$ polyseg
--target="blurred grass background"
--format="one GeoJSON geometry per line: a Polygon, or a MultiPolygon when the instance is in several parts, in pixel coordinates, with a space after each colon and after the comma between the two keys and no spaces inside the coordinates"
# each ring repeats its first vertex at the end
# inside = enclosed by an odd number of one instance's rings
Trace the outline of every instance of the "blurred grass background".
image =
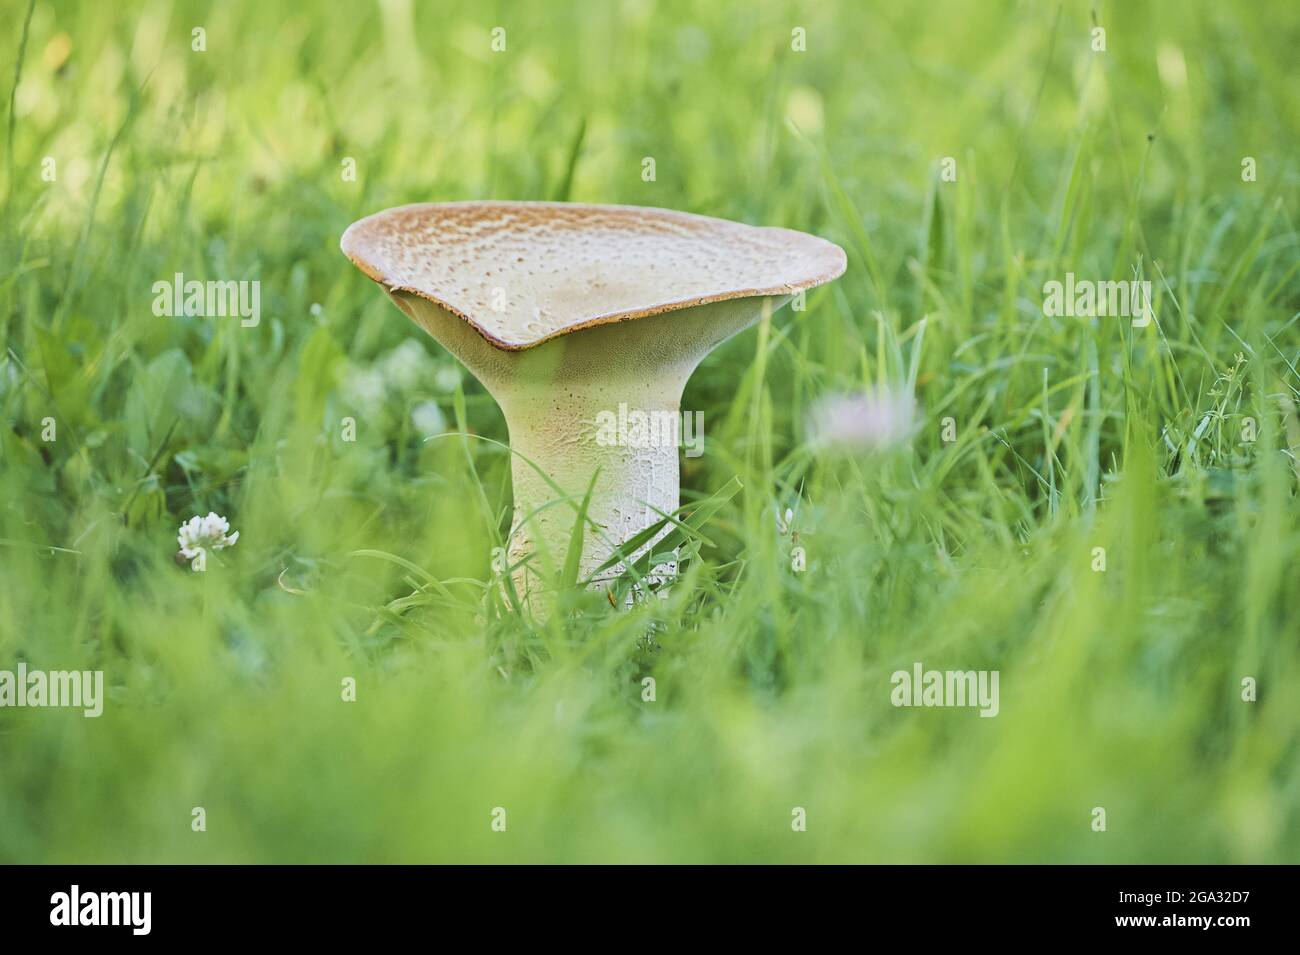
{"type": "Polygon", "coordinates": [[[7,101],[0,248],[0,668],[103,669],[110,697],[99,720],[66,710],[0,709],[0,861],[862,861],[1293,862],[1300,858],[1300,522],[1297,517],[1300,278],[1296,224],[1299,12],[1293,3],[581,3],[88,2],[0,0],[0,82],[7,101]],[[688,387],[682,408],[705,411],[706,455],[683,461],[684,496],[708,494],[738,474],[746,487],[707,528],[713,542],[667,599],[620,614],[596,598],[548,625],[487,613],[491,528],[508,522],[508,461],[489,442],[423,438],[444,428],[507,439],[493,401],[340,255],[337,237],[354,218],[397,203],[483,197],[649,204],[820,233],[849,250],[846,276],[712,354],[688,387]],[[911,381],[926,419],[914,441],[889,455],[825,456],[809,449],[804,417],[817,395],[911,381]],[[1097,279],[1152,279],[1157,323],[1043,316],[1042,284],[1070,272],[1097,279]],[[889,674],[912,666],[1001,671],[1001,713],[891,707],[889,674]],[[262,323],[152,314],[154,281],[185,278],[260,280],[262,323]],[[200,574],[174,563],[176,526],[215,509],[242,535],[200,574]],[[773,519],[790,507],[809,570],[790,571],[791,538],[773,519]],[[490,831],[493,807],[508,810],[507,832],[490,831]],[[340,439],[342,417],[357,419],[357,442],[340,439]],[[941,158],[956,159],[957,181],[940,181],[941,158]],[[357,702],[341,701],[342,678],[356,678],[357,702]],[[207,832],[190,830],[194,806],[207,810],[207,832]],[[807,810],[807,832],[791,831],[792,808],[807,810]],[[1244,677],[1258,680],[1258,701],[1241,700],[1244,677]]]}

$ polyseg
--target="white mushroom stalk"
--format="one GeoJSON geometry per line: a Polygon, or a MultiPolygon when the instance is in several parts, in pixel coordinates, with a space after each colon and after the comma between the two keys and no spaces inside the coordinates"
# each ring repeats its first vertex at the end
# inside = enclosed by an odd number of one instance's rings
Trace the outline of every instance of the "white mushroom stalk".
{"type": "MultiPolygon", "coordinates": [[[[404,206],[357,221],[342,235],[342,250],[363,272],[383,286],[398,307],[460,360],[497,400],[506,419],[512,453],[514,519],[507,554],[517,594],[532,606],[553,586],[566,556],[580,505],[588,499],[578,579],[587,580],[627,541],[680,507],[677,440],[610,440],[600,424],[627,408],[648,416],[678,416],[684,384],[709,351],[800,291],[837,278],[845,269],[845,255],[838,246],[810,235],[651,208],[550,203],[472,202],[404,206]]],[[[596,587],[621,573],[621,563],[597,576],[596,587]]],[[[672,573],[671,562],[654,570],[658,578],[672,573]]]]}

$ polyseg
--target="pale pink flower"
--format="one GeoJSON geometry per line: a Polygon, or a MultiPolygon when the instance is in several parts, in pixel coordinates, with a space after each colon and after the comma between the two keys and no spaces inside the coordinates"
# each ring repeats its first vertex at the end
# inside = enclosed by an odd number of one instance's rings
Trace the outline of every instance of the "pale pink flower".
{"type": "Polygon", "coordinates": [[[883,388],[878,388],[871,391],[823,396],[814,406],[807,421],[811,444],[816,448],[866,451],[880,449],[900,443],[910,437],[915,427],[916,407],[910,396],[883,388]]]}

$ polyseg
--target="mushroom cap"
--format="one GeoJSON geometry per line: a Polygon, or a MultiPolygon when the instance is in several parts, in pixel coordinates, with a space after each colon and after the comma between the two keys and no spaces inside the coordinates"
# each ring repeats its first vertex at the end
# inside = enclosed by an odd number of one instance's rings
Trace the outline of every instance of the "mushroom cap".
{"type": "Polygon", "coordinates": [[[755,296],[787,296],[832,280],[844,272],[847,258],[841,247],[815,236],[780,228],[755,227],[726,220],[651,207],[544,202],[474,201],[400,206],[376,213],[353,223],[343,234],[340,248],[366,275],[393,291],[405,291],[433,302],[470,323],[492,346],[509,351],[523,350],[580,329],[656,315],[718,301],[755,296]]]}

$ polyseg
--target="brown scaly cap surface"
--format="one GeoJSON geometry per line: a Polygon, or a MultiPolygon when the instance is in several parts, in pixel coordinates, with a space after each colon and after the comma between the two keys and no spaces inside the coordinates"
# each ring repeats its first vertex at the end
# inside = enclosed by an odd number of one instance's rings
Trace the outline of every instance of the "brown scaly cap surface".
{"type": "Polygon", "coordinates": [[[365,274],[392,290],[403,290],[428,299],[469,322],[492,346],[519,351],[582,328],[650,316],[726,299],[789,294],[828,282],[845,272],[846,258],[841,247],[812,235],[785,229],[755,227],[725,220],[657,208],[567,203],[483,201],[402,206],[377,213],[353,223],[342,236],[341,249],[365,274]]]}

